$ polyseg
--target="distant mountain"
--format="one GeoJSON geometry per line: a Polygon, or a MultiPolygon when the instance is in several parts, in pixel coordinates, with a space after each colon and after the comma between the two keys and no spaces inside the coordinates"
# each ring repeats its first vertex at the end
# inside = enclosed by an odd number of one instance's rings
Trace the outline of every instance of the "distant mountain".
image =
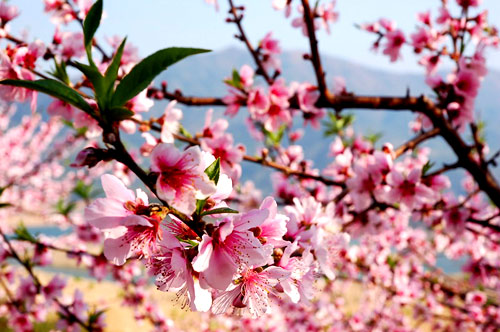
{"type": "MultiPolygon", "coordinates": [[[[185,95],[206,96],[225,96],[227,89],[222,80],[229,75],[234,68],[238,69],[244,64],[251,64],[252,60],[245,50],[233,48],[225,50],[191,57],[173,66],[161,75],[155,82],[167,80],[169,91],[180,89],[185,95]]],[[[347,89],[357,94],[374,95],[405,95],[408,88],[413,95],[430,92],[424,82],[424,76],[416,74],[400,74],[372,69],[344,60],[328,56],[323,56],[323,65],[327,74],[327,83],[332,84],[334,76],[342,76],[346,82],[347,89]]],[[[392,142],[396,147],[412,136],[407,123],[415,116],[408,112],[375,111],[369,110],[358,111],[348,110],[356,115],[355,129],[361,133],[383,133],[381,142],[392,142]]],[[[496,151],[500,146],[500,132],[497,128],[500,121],[500,72],[490,71],[483,83],[476,105],[481,117],[487,123],[486,134],[492,151],[496,151]]],[[[293,80],[314,82],[314,75],[310,62],[304,61],[300,52],[283,52],[282,57],[283,76],[288,82],[293,80]]],[[[317,167],[323,167],[332,161],[326,157],[330,141],[324,139],[321,132],[307,128],[305,136],[299,143],[306,147],[306,157],[312,159],[317,167]]],[[[243,108],[231,122],[230,130],[233,134],[236,142],[243,143],[247,148],[248,153],[253,154],[258,146],[249,135],[244,124],[245,111],[243,108]]],[[[191,131],[199,130],[203,126],[206,108],[180,106],[185,111],[183,123],[191,131]]],[[[428,144],[433,150],[431,157],[438,165],[443,162],[454,162],[454,155],[441,139],[434,139],[428,144]]],[[[244,179],[253,179],[265,188],[269,188],[268,171],[256,166],[244,163],[244,179]]],[[[158,102],[151,112],[153,116],[158,116],[164,109],[166,102],[158,102]]],[[[458,190],[461,175],[457,172],[451,176],[455,187],[458,190]]],[[[137,134],[130,138],[136,146],[143,141],[137,134]]],[[[48,98],[40,97],[39,108],[43,109],[48,102],[48,98]]],[[[223,109],[219,108],[216,114],[222,116],[223,109]]],[[[382,57],[374,57],[375,60],[383,61],[382,57]]],[[[497,175],[500,179],[500,173],[497,169],[497,175]]]]}

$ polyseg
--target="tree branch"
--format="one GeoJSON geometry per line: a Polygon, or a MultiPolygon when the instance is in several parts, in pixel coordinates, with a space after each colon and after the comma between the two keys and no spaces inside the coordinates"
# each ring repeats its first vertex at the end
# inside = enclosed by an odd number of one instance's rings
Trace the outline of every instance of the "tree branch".
{"type": "Polygon", "coordinates": [[[320,100],[328,99],[331,95],[327,88],[325,77],[325,73],[322,66],[318,48],[318,41],[316,37],[314,23],[314,12],[312,12],[308,0],[302,0],[303,9],[304,9],[303,15],[307,30],[311,53],[311,60],[313,65],[320,94],[320,100]]]}
{"type": "MultiPolygon", "coordinates": [[[[34,272],[32,267],[30,263],[22,259],[16,251],[8,238],[0,228],[0,235],[8,246],[11,255],[27,272],[33,281],[39,293],[42,285],[39,279],[34,272]]],[[[71,311],[68,306],[61,303],[58,299],[54,299],[54,300],[60,308],[62,310],[66,313],[71,320],[77,323],[86,330],[90,332],[96,329],[90,324],[84,322],[71,311]]]]}
{"type": "Polygon", "coordinates": [[[440,131],[439,128],[434,128],[417,136],[403,144],[395,150],[395,158],[397,158],[407,151],[413,149],[418,145],[426,140],[436,136],[438,135],[440,131]]]}
{"type": "Polygon", "coordinates": [[[269,85],[273,84],[274,80],[267,72],[263,64],[261,59],[260,59],[258,51],[254,48],[246,35],[241,22],[243,18],[243,14],[238,14],[238,11],[234,4],[232,0],[228,0],[230,8],[229,13],[234,17],[228,22],[234,22],[238,29],[240,35],[236,37],[244,42],[248,50],[253,58],[256,65],[258,69],[256,73],[261,75],[269,85]]]}

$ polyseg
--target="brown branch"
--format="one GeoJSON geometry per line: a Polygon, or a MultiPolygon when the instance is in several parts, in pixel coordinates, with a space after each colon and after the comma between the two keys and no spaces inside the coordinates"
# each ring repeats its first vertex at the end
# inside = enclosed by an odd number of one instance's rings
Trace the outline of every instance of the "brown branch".
{"type": "Polygon", "coordinates": [[[456,162],[452,164],[445,164],[442,168],[435,171],[431,173],[426,174],[424,177],[425,178],[431,178],[434,176],[440,175],[448,171],[459,168],[461,166],[457,163],[459,162],[456,162]]]}
{"type": "Polygon", "coordinates": [[[171,100],[175,100],[180,103],[189,106],[226,106],[222,99],[223,98],[209,97],[184,97],[180,91],[175,91],[174,93],[170,93],[166,91],[166,87],[162,87],[161,89],[150,87],[147,92],[148,97],[153,98],[159,100],[164,99],[171,100]]]}
{"type": "Polygon", "coordinates": [[[263,158],[245,155],[243,158],[243,160],[263,165],[264,166],[272,168],[281,172],[288,176],[292,175],[302,179],[310,179],[321,182],[327,185],[336,186],[344,188],[345,184],[344,183],[332,180],[319,175],[315,175],[306,173],[296,170],[294,170],[288,167],[268,160],[263,158]]]}
{"type": "Polygon", "coordinates": [[[395,158],[397,158],[407,151],[409,150],[413,150],[416,146],[428,139],[429,139],[438,135],[440,131],[439,128],[434,128],[417,136],[403,144],[395,150],[395,158]]]}
{"type": "Polygon", "coordinates": [[[472,218],[467,219],[467,221],[468,222],[469,222],[489,228],[495,231],[500,233],[500,225],[492,224],[487,220],[480,220],[472,218]]]}
{"type": "Polygon", "coordinates": [[[254,48],[246,35],[241,22],[243,18],[243,14],[238,14],[238,10],[235,6],[232,0],[228,0],[230,8],[229,12],[233,17],[233,19],[229,19],[229,22],[234,22],[238,28],[239,34],[237,38],[244,42],[248,50],[252,56],[256,65],[258,69],[256,73],[261,75],[269,85],[273,84],[274,80],[267,72],[260,57],[259,56],[259,52],[254,48]]]}
{"type": "MultiPolygon", "coordinates": [[[[25,269],[30,277],[33,281],[36,287],[39,293],[42,286],[42,284],[39,279],[34,272],[32,266],[30,262],[22,259],[16,251],[8,238],[0,228],[0,235],[8,246],[10,255],[25,269]]],[[[61,310],[63,310],[68,316],[68,318],[77,323],[82,327],[88,331],[92,331],[96,330],[92,325],[83,321],[70,310],[68,306],[63,304],[57,299],[53,300],[57,303],[61,310]]]]}
{"type": "Polygon", "coordinates": [[[316,37],[314,23],[314,17],[315,13],[311,11],[310,5],[308,0],[302,0],[303,9],[304,9],[303,15],[307,30],[311,53],[311,60],[313,65],[320,94],[320,99],[328,99],[331,95],[327,88],[325,77],[325,73],[322,66],[318,48],[318,41],[316,37]]]}
{"type": "MultiPolygon", "coordinates": [[[[336,186],[340,187],[345,188],[345,184],[319,175],[315,175],[292,169],[293,168],[288,167],[261,157],[252,156],[244,155],[243,160],[254,163],[274,169],[279,171],[289,176],[295,176],[302,179],[310,179],[321,182],[327,185],[336,186]]],[[[199,146],[201,142],[197,139],[188,137],[182,135],[174,134],[174,136],[177,140],[185,142],[190,144],[199,146]]],[[[132,120],[139,124],[149,126],[153,131],[161,132],[161,128],[152,124],[151,122],[154,122],[154,119],[147,121],[142,121],[135,119],[132,120]]]]}
{"type": "MultiPolygon", "coordinates": [[[[288,176],[292,175],[302,179],[310,179],[321,182],[327,185],[338,186],[344,188],[345,184],[340,182],[317,175],[315,175],[292,169],[293,168],[288,167],[261,157],[250,156],[248,155],[244,155],[243,160],[278,170],[288,176]]],[[[200,145],[199,140],[193,138],[189,138],[181,135],[174,135],[175,138],[181,141],[188,143],[192,145],[200,145]]],[[[152,129],[157,131],[161,131],[161,129],[157,127],[153,126],[152,129]]]]}

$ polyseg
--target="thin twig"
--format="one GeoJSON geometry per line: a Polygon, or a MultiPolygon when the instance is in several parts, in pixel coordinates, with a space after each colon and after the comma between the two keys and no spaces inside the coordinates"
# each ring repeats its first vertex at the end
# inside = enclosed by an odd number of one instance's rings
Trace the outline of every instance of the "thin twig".
{"type": "Polygon", "coordinates": [[[230,21],[235,23],[238,29],[239,33],[238,38],[245,43],[248,50],[252,56],[256,65],[257,65],[258,69],[256,73],[261,75],[269,85],[273,84],[274,80],[267,72],[262,62],[256,49],[253,47],[246,34],[241,23],[242,19],[243,19],[243,15],[238,13],[238,11],[234,4],[232,0],[228,0],[230,8],[229,12],[234,17],[230,21]]]}

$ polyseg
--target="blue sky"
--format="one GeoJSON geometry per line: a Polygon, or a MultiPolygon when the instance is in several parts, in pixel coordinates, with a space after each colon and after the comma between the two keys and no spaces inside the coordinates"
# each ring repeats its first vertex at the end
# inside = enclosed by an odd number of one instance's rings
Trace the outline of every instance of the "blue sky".
{"type": "MultiPolygon", "coordinates": [[[[142,57],[160,48],[171,46],[187,46],[207,48],[217,50],[229,47],[243,47],[233,36],[236,31],[234,25],[225,23],[227,9],[226,0],[219,0],[221,7],[218,12],[201,0],[105,0],[106,17],[97,36],[127,35],[129,41],[139,47],[142,57]]],[[[386,56],[374,54],[370,49],[374,36],[355,28],[354,24],[374,21],[382,17],[394,19],[405,32],[412,32],[416,24],[415,14],[429,9],[437,10],[440,0],[337,0],[337,8],[340,13],[339,21],[332,28],[330,36],[323,31],[319,33],[320,52],[372,67],[399,72],[423,72],[416,64],[417,59],[408,51],[403,54],[403,61],[391,65],[386,56]]],[[[291,27],[291,19],[285,19],[282,12],[278,12],[272,9],[270,0],[236,0],[236,4],[244,4],[247,8],[244,24],[251,40],[255,43],[270,31],[281,40],[283,50],[308,50],[308,43],[299,30],[291,27]]],[[[43,13],[43,4],[41,0],[15,0],[11,1],[21,9],[22,15],[12,23],[12,32],[19,34],[24,29],[32,36],[37,37],[45,41],[50,41],[54,28],[48,21],[49,16],[43,13]]],[[[483,0],[483,7],[489,9],[489,18],[492,23],[500,26],[500,0],[483,0]]],[[[489,63],[492,68],[500,69],[500,51],[491,51],[488,56],[489,63]]]]}

